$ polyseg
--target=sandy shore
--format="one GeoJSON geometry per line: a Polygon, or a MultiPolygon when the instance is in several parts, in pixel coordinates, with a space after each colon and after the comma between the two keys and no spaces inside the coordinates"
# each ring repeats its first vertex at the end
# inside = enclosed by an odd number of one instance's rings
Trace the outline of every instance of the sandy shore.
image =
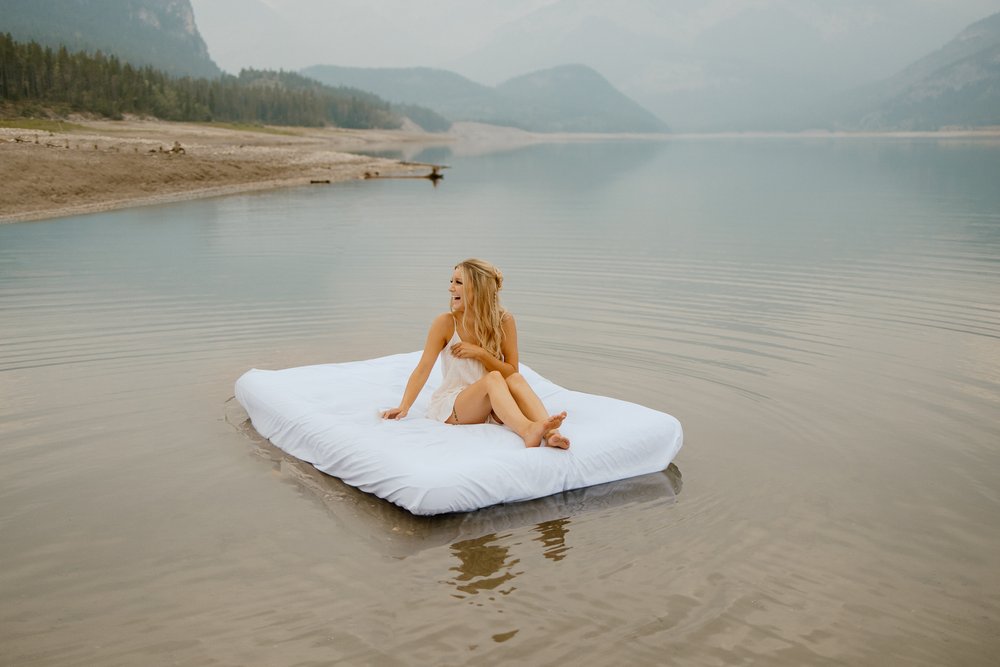
{"type": "Polygon", "coordinates": [[[427,166],[357,154],[442,143],[449,138],[415,131],[349,130],[330,128],[239,128],[146,120],[106,121],[75,120],[61,132],[0,127],[0,223],[48,218],[187,199],[290,186],[365,178],[367,174],[396,175],[429,173],[427,166]],[[176,143],[184,151],[170,152],[176,143]]]}

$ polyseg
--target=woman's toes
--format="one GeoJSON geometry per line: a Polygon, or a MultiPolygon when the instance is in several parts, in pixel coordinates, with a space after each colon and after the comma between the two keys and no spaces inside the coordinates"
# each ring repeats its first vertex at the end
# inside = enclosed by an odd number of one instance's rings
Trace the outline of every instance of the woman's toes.
{"type": "Polygon", "coordinates": [[[545,444],[548,446],[557,448],[566,449],[569,447],[569,440],[559,432],[554,429],[546,433],[545,438],[545,444]]]}

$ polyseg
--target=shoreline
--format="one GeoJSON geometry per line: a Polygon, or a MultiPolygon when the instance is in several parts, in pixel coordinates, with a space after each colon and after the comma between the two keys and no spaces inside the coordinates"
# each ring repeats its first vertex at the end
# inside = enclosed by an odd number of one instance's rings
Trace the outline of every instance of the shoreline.
{"type": "Polygon", "coordinates": [[[378,176],[427,174],[433,165],[365,155],[358,151],[417,151],[428,146],[449,143],[448,136],[408,130],[348,130],[337,128],[250,127],[169,122],[153,120],[95,121],[73,119],[58,131],[0,127],[0,200],[0,224],[43,220],[75,215],[289,187],[340,182],[378,176]]]}
{"type": "Polygon", "coordinates": [[[119,121],[70,119],[57,131],[0,126],[0,224],[34,221],[136,207],[290,187],[364,179],[372,176],[421,176],[435,165],[364,155],[359,152],[412,154],[431,146],[448,146],[456,156],[515,149],[531,144],[600,141],[671,141],[795,139],[810,140],[897,139],[934,139],[946,141],[1000,141],[1000,128],[948,129],[931,132],[758,132],[643,134],[538,133],[471,122],[456,123],[448,133],[431,134],[414,127],[400,130],[360,130],[186,123],[133,119],[119,121]]]}
{"type": "Polygon", "coordinates": [[[931,131],[836,131],[819,129],[796,131],[749,131],[703,132],[635,133],[536,133],[509,127],[503,127],[471,122],[457,122],[447,135],[459,142],[498,141],[513,143],[554,143],[600,141],[663,141],[733,139],[940,139],[944,140],[959,139],[1000,140],[1000,126],[993,126],[977,128],[947,128],[931,131]]]}
{"type": "Polygon", "coordinates": [[[768,132],[758,131],[703,133],[680,133],[671,135],[671,138],[681,140],[732,139],[848,139],[932,139],[945,140],[964,139],[987,140],[1000,140],[1000,126],[975,129],[946,129],[931,131],[836,131],[812,130],[796,132],[768,132]]]}

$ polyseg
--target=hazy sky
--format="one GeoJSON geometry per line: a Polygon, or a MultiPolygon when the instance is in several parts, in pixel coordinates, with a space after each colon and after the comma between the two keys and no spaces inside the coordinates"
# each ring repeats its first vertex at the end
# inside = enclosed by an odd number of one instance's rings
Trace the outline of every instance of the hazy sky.
{"type": "MultiPolygon", "coordinates": [[[[236,73],[243,66],[298,68],[318,64],[380,67],[426,65],[460,67],[462,57],[475,52],[521,20],[557,13],[566,24],[599,21],[645,35],[656,35],[683,45],[743,13],[781,9],[817,27],[827,39],[838,40],[856,30],[898,27],[899,38],[909,48],[908,32],[917,40],[939,45],[971,22],[1000,10],[1000,0],[504,0],[422,0],[192,0],[198,24],[214,59],[225,69],[236,73]]],[[[544,39],[551,26],[537,25],[538,39],[544,39]]],[[[897,46],[886,44],[889,53],[897,46]]]]}
{"type": "Polygon", "coordinates": [[[453,70],[481,83],[492,84],[537,69],[575,62],[591,65],[624,92],[669,121],[685,116],[690,120],[726,113],[733,99],[752,105],[747,89],[760,105],[773,98],[803,98],[884,78],[944,44],[970,23],[1000,11],[1000,0],[611,0],[327,0],[192,0],[198,25],[214,60],[232,74],[244,67],[297,69],[316,64],[369,67],[439,67],[453,70]]]}

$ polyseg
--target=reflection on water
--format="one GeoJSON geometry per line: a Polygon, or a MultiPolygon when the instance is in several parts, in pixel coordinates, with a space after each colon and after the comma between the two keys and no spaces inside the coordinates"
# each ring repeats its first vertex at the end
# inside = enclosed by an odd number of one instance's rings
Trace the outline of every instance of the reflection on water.
{"type": "Polygon", "coordinates": [[[451,545],[451,551],[458,558],[460,565],[449,569],[457,573],[451,582],[459,592],[455,597],[462,598],[482,592],[509,595],[517,588],[509,583],[520,573],[513,570],[520,560],[510,555],[510,548],[496,542],[510,538],[509,534],[501,536],[490,534],[474,539],[464,540],[451,545]]]}
{"type": "Polygon", "coordinates": [[[398,664],[502,663],[659,664],[666,653],[679,664],[992,664],[998,651],[1000,522],[1000,351],[1000,144],[990,141],[773,139],[566,144],[428,154],[423,158],[452,166],[439,189],[417,180],[371,180],[0,227],[0,643],[10,664],[398,664]],[[523,361],[563,387],[639,402],[676,415],[685,426],[684,493],[676,468],[659,474],[462,515],[419,518],[344,485],[229,428],[218,409],[243,371],[362,359],[419,348],[432,315],[443,310],[450,267],[463,257],[484,255],[505,269],[504,303],[516,316],[523,361]]]}
{"type": "Polygon", "coordinates": [[[539,536],[533,539],[542,543],[544,547],[544,557],[556,562],[564,559],[569,548],[566,544],[566,538],[570,521],[568,517],[562,518],[537,524],[535,529],[539,532],[539,536]]]}
{"type": "Polygon", "coordinates": [[[502,643],[512,638],[520,631],[515,629],[511,631],[503,633],[493,634],[492,639],[497,643],[502,643]]]}
{"type": "MultiPolygon", "coordinates": [[[[450,583],[460,592],[454,596],[459,599],[482,592],[510,595],[517,588],[510,583],[519,573],[514,569],[521,561],[510,553],[515,545],[504,544],[511,536],[492,533],[476,538],[459,541],[451,545],[451,550],[461,564],[450,569],[458,573],[450,583]]],[[[531,540],[542,544],[544,557],[556,562],[564,558],[569,548],[565,540],[569,530],[570,519],[566,517],[536,524],[532,529],[539,534],[531,540]]]]}

